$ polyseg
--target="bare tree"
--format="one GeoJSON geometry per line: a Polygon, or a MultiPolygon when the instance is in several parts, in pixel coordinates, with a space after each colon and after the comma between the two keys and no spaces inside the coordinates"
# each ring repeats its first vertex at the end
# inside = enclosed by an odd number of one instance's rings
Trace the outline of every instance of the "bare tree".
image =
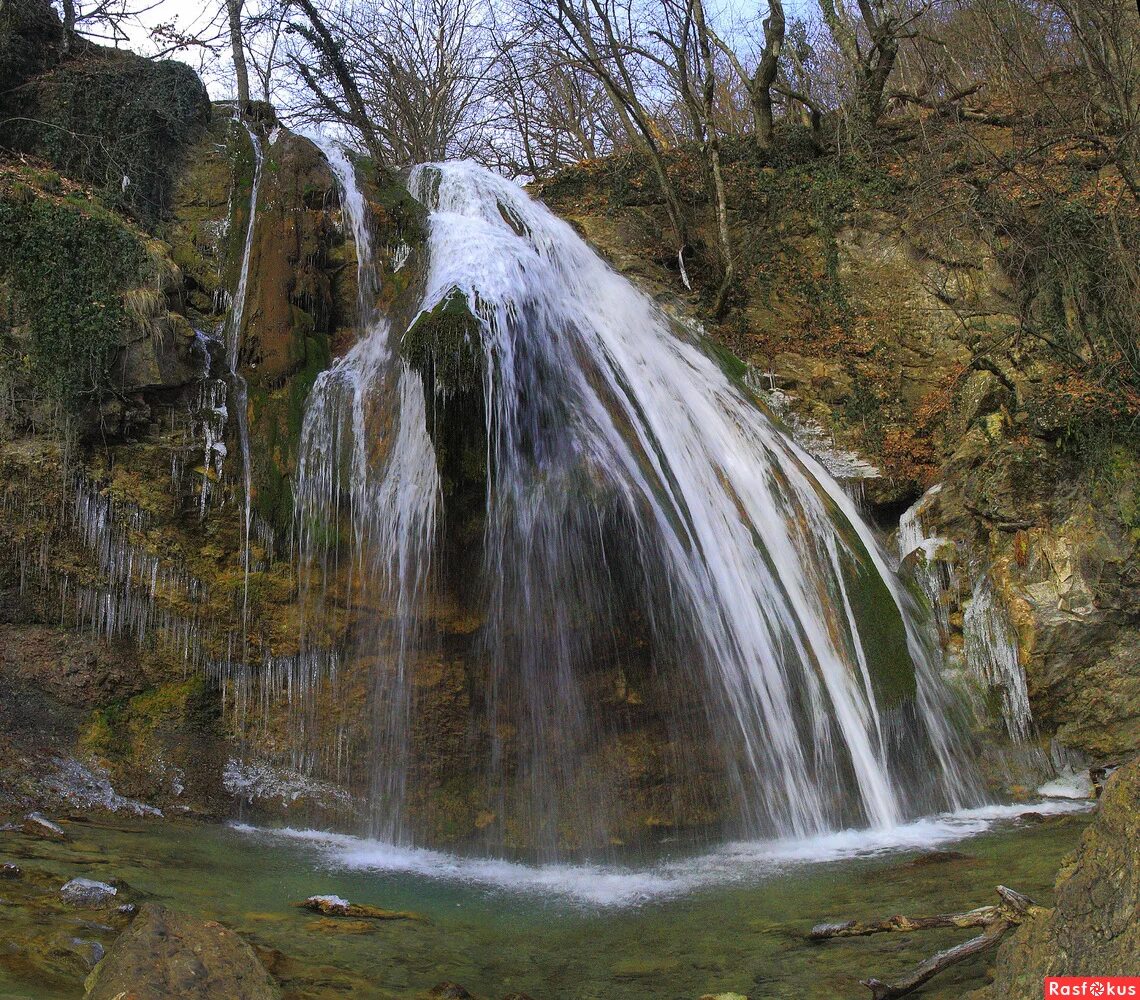
{"type": "Polygon", "coordinates": [[[856,0],[857,16],[848,9],[843,0],[820,0],[821,13],[833,40],[846,62],[854,83],[854,107],[859,117],[869,124],[877,123],[885,109],[886,86],[896,63],[900,46],[905,39],[916,37],[914,25],[929,9],[930,0],[925,0],[916,6],[910,6],[907,0],[856,0]]]}
{"type": "Polygon", "coordinates": [[[618,6],[606,0],[521,0],[533,18],[556,29],[564,41],[572,58],[600,82],[612,105],[626,135],[645,152],[660,188],[680,255],[688,244],[688,227],[674,186],[669,176],[659,130],[636,79],[636,71],[630,56],[636,48],[629,40],[633,23],[628,6],[623,20],[618,6]]]}
{"type": "Polygon", "coordinates": [[[117,46],[129,42],[130,36],[125,28],[130,24],[141,24],[140,18],[159,7],[163,0],[59,0],[64,28],[63,45],[66,52],[76,35],[117,46]]]}
{"type": "Polygon", "coordinates": [[[531,24],[496,30],[495,47],[498,57],[495,97],[511,122],[499,138],[497,164],[514,176],[542,177],[568,165],[608,154],[625,138],[624,130],[601,83],[577,61],[566,56],[561,45],[531,24]]]}
{"type": "Polygon", "coordinates": [[[348,48],[368,112],[393,160],[404,163],[484,156],[495,113],[489,102],[492,74],[498,65],[488,26],[490,11],[482,0],[373,0],[353,6],[356,34],[348,48]]]}
{"type": "Polygon", "coordinates": [[[317,69],[311,68],[305,54],[295,54],[290,63],[325,113],[333,120],[350,128],[360,136],[369,153],[378,164],[388,164],[388,159],[344,51],[344,38],[338,35],[334,28],[337,11],[321,11],[312,0],[287,0],[288,5],[296,7],[305,16],[307,23],[291,22],[289,30],[305,39],[315,51],[319,60],[317,69]],[[340,92],[343,104],[330,89],[329,80],[340,92]]]}
{"type": "Polygon", "coordinates": [[[245,52],[242,24],[242,13],[244,0],[226,0],[226,8],[230,40],[230,44],[235,76],[237,104],[240,115],[247,112],[250,99],[249,80],[245,52]]]}
{"type": "Polygon", "coordinates": [[[246,51],[249,65],[257,78],[261,99],[267,103],[273,103],[276,74],[287,65],[287,57],[282,43],[288,23],[288,9],[286,5],[270,0],[263,10],[256,12],[248,18],[244,31],[246,51]]]}
{"type": "Polygon", "coordinates": [[[786,25],[784,10],[781,0],[770,0],[768,17],[763,20],[764,43],[760,57],[752,73],[747,73],[732,47],[713,31],[708,32],[713,41],[724,53],[747,89],[752,109],[754,134],[758,147],[763,151],[770,149],[773,141],[774,121],[772,91],[780,66],[780,59],[784,44],[786,25]]]}
{"type": "Polygon", "coordinates": [[[713,313],[716,318],[722,318],[727,304],[727,297],[733,283],[735,274],[734,256],[727,218],[727,199],[722,170],[720,142],[714,111],[715,75],[711,39],[704,8],[703,0],[690,0],[692,13],[704,76],[702,84],[702,107],[706,132],[706,149],[713,178],[719,241],[723,257],[723,276],[714,304],[713,313]]]}

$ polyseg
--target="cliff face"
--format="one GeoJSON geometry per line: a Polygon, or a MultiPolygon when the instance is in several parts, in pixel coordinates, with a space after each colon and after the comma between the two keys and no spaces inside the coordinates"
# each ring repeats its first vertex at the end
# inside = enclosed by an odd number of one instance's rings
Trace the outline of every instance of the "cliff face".
{"type": "Polygon", "coordinates": [[[79,805],[107,805],[106,776],[121,794],[161,806],[225,813],[230,806],[222,780],[234,748],[227,734],[219,680],[236,654],[254,661],[296,645],[296,598],[290,566],[274,558],[274,533],[291,515],[274,490],[291,472],[292,453],[275,440],[272,428],[296,425],[299,401],[330,355],[332,331],[352,318],[337,312],[335,297],[343,266],[329,258],[344,241],[336,227],[337,199],[331,174],[311,143],[282,132],[271,142],[272,117],[253,124],[266,151],[248,307],[237,376],[248,383],[257,511],[246,558],[236,382],[224,363],[223,324],[242,263],[254,170],[250,136],[220,109],[212,116],[200,81],[180,64],[154,63],[73,40],[67,47],[46,3],[5,4],[0,19],[0,49],[22,53],[4,64],[12,85],[3,96],[10,115],[0,145],[24,152],[0,162],[0,464],[3,471],[0,573],[0,684],[4,691],[4,795],[12,807],[60,797],[79,805]],[[77,144],[56,141],[81,127],[97,153],[80,158],[77,144]]]}

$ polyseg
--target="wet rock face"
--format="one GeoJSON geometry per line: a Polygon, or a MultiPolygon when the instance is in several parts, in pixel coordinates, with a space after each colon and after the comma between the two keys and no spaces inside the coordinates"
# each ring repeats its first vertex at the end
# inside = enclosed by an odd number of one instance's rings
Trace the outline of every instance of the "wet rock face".
{"type": "Polygon", "coordinates": [[[1137,538],[1127,519],[1127,498],[1134,492],[1137,468],[1127,456],[1106,474],[1081,468],[1059,450],[1035,439],[1017,445],[999,412],[977,419],[943,470],[943,486],[923,517],[929,533],[955,541],[957,593],[944,594],[953,624],[961,596],[968,596],[977,574],[987,573],[1015,631],[1018,660],[1025,674],[1036,731],[1100,761],[1116,761],[1140,748],[1140,633],[1140,572],[1136,560],[1137,538]]]}
{"type": "Polygon", "coordinates": [[[980,1000],[1038,1000],[1044,976],[1121,975],[1135,973],[1140,952],[1140,799],[1140,760],[1121,767],[1106,784],[1097,818],[1087,830],[1073,859],[1062,871],[1056,885],[1056,907],[1025,923],[1001,948],[996,961],[992,987],[978,995],[980,1000]]]}
{"type": "Polygon", "coordinates": [[[107,1000],[128,996],[137,1000],[157,1000],[173,996],[205,1000],[224,997],[246,1000],[274,1000],[280,996],[280,991],[250,946],[236,933],[213,921],[202,922],[157,905],[145,904],[130,926],[115,942],[104,959],[88,979],[86,997],[90,1000],[107,1000]]]}

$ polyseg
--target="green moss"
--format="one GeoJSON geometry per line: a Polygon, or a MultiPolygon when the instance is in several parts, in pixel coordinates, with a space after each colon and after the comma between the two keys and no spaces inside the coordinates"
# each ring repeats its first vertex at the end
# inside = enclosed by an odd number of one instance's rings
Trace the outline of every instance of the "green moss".
{"type": "Polygon", "coordinates": [[[916,696],[916,682],[913,663],[907,643],[905,626],[897,606],[886,584],[871,564],[868,556],[861,560],[844,559],[843,564],[845,584],[866,658],[876,700],[881,707],[889,708],[916,696]]]}
{"type": "Polygon", "coordinates": [[[7,367],[17,366],[37,390],[74,408],[112,388],[112,364],[130,323],[120,294],[153,278],[149,255],[139,237],[109,213],[81,211],[77,206],[41,199],[0,202],[0,278],[12,290],[11,315],[31,333],[26,351],[10,339],[3,361],[7,367]]]}
{"type": "Polygon", "coordinates": [[[701,345],[706,352],[721,368],[728,377],[738,383],[743,381],[748,371],[748,365],[738,357],[727,347],[708,338],[702,338],[701,345]]]}
{"type": "Polygon", "coordinates": [[[378,227],[383,230],[384,242],[393,244],[403,241],[415,246],[427,240],[427,209],[410,194],[399,174],[387,167],[378,166],[366,157],[359,157],[355,164],[358,176],[363,180],[366,193],[376,215],[378,227]]]}
{"type": "Polygon", "coordinates": [[[466,298],[458,289],[454,289],[430,311],[420,315],[404,334],[401,346],[408,363],[421,374],[435,391],[444,394],[482,392],[484,359],[479,322],[471,311],[466,298]]]}
{"type": "Polygon", "coordinates": [[[152,748],[156,734],[164,726],[182,724],[205,694],[207,685],[202,677],[196,676],[160,685],[135,696],[94,710],[80,736],[80,747],[107,760],[119,760],[141,754],[152,748]]]}

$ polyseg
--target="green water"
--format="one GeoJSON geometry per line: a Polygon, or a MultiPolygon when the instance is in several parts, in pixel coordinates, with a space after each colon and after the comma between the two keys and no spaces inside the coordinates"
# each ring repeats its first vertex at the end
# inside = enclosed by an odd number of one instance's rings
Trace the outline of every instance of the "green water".
{"type": "MultiPolygon", "coordinates": [[[[901,933],[811,946],[802,937],[816,921],[965,909],[992,901],[996,883],[1008,884],[1047,904],[1059,862],[1074,846],[1087,819],[1073,816],[1003,827],[950,846],[965,857],[926,863],[914,852],[869,859],[800,866],[744,884],[711,886],[678,898],[619,909],[584,908],[548,893],[524,895],[405,873],[334,871],[312,845],[257,837],[233,829],[167,822],[132,827],[71,823],[72,842],[56,844],[0,832],[0,861],[15,861],[25,869],[25,879],[0,883],[0,998],[81,997],[84,969],[66,941],[99,941],[109,947],[116,930],[52,903],[59,884],[73,876],[122,879],[159,902],[220,920],[251,939],[290,998],[415,998],[444,979],[461,983],[480,998],[500,998],[515,991],[539,1000],[587,1000],[628,997],[649,1000],[694,1000],[705,993],[732,991],[758,998],[856,998],[868,995],[857,979],[870,975],[888,979],[940,948],[963,939],[962,932],[901,933]],[[324,920],[288,904],[315,893],[335,893],[355,902],[419,911],[427,920],[367,923],[324,920]]],[[[919,997],[956,998],[983,984],[985,957],[938,978],[919,997]]]]}

